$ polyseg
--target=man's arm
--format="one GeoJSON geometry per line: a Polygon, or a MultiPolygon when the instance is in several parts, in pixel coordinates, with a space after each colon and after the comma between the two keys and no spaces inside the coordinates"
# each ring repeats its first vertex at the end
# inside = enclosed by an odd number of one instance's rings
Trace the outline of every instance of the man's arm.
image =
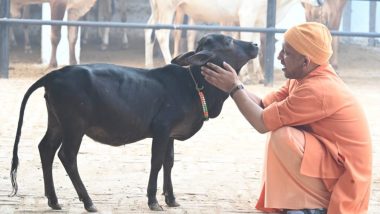
{"type": "Polygon", "coordinates": [[[255,94],[247,92],[244,88],[241,90],[237,91],[233,94],[232,99],[234,100],[240,111],[247,120],[257,131],[261,133],[265,133],[269,131],[265,124],[263,120],[263,108],[259,105],[261,105],[261,99],[256,96],[255,94]]]}
{"type": "Polygon", "coordinates": [[[230,93],[232,97],[238,107],[240,111],[247,120],[258,132],[263,133],[268,131],[264,123],[262,115],[263,109],[261,106],[261,99],[256,95],[252,93],[248,93],[245,89],[239,89],[235,91],[231,94],[231,91],[238,85],[242,84],[239,79],[236,72],[229,64],[223,63],[224,69],[212,63],[208,63],[207,66],[202,66],[202,73],[205,77],[206,80],[215,86],[224,91],[230,93]]]}

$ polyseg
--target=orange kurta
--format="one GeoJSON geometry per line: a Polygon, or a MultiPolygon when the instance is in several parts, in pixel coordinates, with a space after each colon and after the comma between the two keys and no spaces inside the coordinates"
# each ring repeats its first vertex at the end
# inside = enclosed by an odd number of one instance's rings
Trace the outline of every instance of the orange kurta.
{"type": "MultiPolygon", "coordinates": [[[[352,94],[330,65],[322,65],[313,71],[301,80],[287,80],[286,84],[277,91],[269,94],[262,100],[265,107],[263,114],[263,119],[267,128],[272,131],[285,126],[297,127],[304,131],[306,143],[301,165],[300,172],[303,175],[322,179],[331,194],[330,202],[328,208],[328,213],[333,214],[341,213],[348,214],[366,213],[368,209],[372,169],[372,149],[368,124],[364,113],[359,103],[352,94]]],[[[259,200],[257,208],[264,208],[263,200],[259,200]]]]}

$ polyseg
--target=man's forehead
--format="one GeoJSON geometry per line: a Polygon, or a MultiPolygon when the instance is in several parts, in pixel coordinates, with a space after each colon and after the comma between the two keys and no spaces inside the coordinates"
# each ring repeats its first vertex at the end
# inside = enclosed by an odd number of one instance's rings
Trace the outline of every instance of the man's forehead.
{"type": "Polygon", "coordinates": [[[300,53],[293,48],[288,42],[284,41],[283,44],[283,49],[288,52],[300,54],[300,53]]]}

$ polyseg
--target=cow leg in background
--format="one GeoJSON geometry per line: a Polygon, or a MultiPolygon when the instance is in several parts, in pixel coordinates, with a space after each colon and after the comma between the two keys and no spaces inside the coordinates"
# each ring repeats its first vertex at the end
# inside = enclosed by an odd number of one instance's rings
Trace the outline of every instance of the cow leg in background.
{"type": "Polygon", "coordinates": [[[10,45],[13,47],[17,47],[18,44],[16,39],[14,31],[14,27],[10,27],[9,29],[9,33],[10,45]]]}
{"type": "Polygon", "coordinates": [[[175,200],[175,199],[171,177],[171,171],[174,164],[174,139],[170,138],[167,148],[163,165],[163,193],[165,197],[165,201],[168,206],[171,207],[175,207],[180,206],[175,200]]]}
{"type": "MultiPolygon", "coordinates": [[[[29,34],[28,25],[24,24],[21,26],[23,27],[24,41],[24,52],[27,53],[32,53],[32,51],[30,43],[29,34]]],[[[30,5],[24,5],[26,6],[18,7],[16,8],[19,10],[14,18],[19,18],[26,19],[30,18],[30,5]]],[[[10,43],[11,41],[11,46],[16,47],[17,47],[18,44],[14,33],[14,27],[10,27],[9,33],[10,43]]]]}
{"type": "Polygon", "coordinates": [[[48,106],[48,127],[47,131],[45,135],[38,146],[39,150],[42,167],[43,172],[45,195],[48,200],[48,206],[55,210],[60,210],[61,206],[59,205],[55,190],[52,173],[52,166],[55,154],[61,144],[62,140],[62,134],[59,127],[59,124],[55,117],[51,111],[48,106]]]}
{"type": "MultiPolygon", "coordinates": [[[[122,23],[123,22],[127,22],[127,1],[123,0],[125,1],[119,1],[119,6],[116,8],[118,8],[122,23]]],[[[129,45],[128,43],[128,39],[127,34],[128,30],[127,28],[123,28],[123,35],[122,40],[123,48],[126,49],[127,49],[129,45]]]]}
{"type": "MultiPolygon", "coordinates": [[[[184,50],[184,52],[189,51],[195,50],[195,43],[197,35],[197,31],[193,30],[187,30],[186,33],[187,46],[184,50]]],[[[173,56],[178,56],[180,53],[181,46],[182,42],[181,43],[182,37],[182,31],[180,30],[176,30],[174,33],[174,49],[173,56]]],[[[176,18],[174,24],[183,24],[185,15],[182,11],[183,10],[178,9],[176,12],[176,18]]],[[[188,17],[188,25],[192,25],[196,24],[192,18],[190,17],[188,17]]]]}
{"type": "MultiPolygon", "coordinates": [[[[242,69],[240,73],[241,78],[245,82],[252,82],[256,79],[257,83],[264,83],[264,78],[261,66],[260,67],[259,56],[248,62],[242,69]]],[[[252,13],[249,9],[252,7],[247,0],[246,5],[242,5],[242,11],[240,11],[239,18],[240,27],[250,27],[265,26],[261,17],[260,19],[261,13],[252,13]]],[[[240,33],[241,40],[248,41],[259,44],[260,50],[264,44],[260,44],[260,33],[244,32],[240,33]]]]}
{"type": "Polygon", "coordinates": [[[266,34],[264,33],[260,33],[260,44],[259,54],[257,58],[258,58],[260,70],[261,77],[259,78],[258,76],[258,79],[264,80],[261,82],[258,83],[264,83],[265,67],[265,58],[267,53],[266,50],[266,34]]]}
{"type": "MultiPolygon", "coordinates": [[[[330,30],[339,30],[342,14],[345,7],[347,1],[345,0],[330,0],[325,3],[327,7],[329,7],[327,11],[329,11],[327,15],[328,19],[327,25],[330,30]]],[[[333,54],[330,60],[330,62],[334,68],[338,69],[338,55],[339,37],[337,36],[333,36],[333,42],[332,40],[333,50],[333,54]]]]}
{"type": "Polygon", "coordinates": [[[170,64],[172,57],[170,49],[170,30],[161,29],[155,31],[156,37],[162,53],[165,63],[166,64],[170,64]]]}
{"type": "Polygon", "coordinates": [[[158,174],[162,166],[165,159],[165,155],[168,147],[168,145],[171,140],[168,136],[168,131],[163,131],[167,128],[160,127],[162,128],[156,128],[154,136],[152,141],[151,158],[151,167],[148,185],[147,190],[148,201],[148,205],[151,210],[158,211],[163,211],[163,208],[159,204],[156,197],[157,189],[157,182],[158,174]]]}
{"type": "MultiPolygon", "coordinates": [[[[78,37],[78,27],[76,26],[68,26],[68,32],[69,50],[69,62],[72,66],[73,65],[77,64],[77,60],[75,52],[75,47],[78,37]]],[[[71,21],[75,21],[79,20],[80,16],[79,18],[74,10],[75,9],[68,9],[68,14],[67,19],[71,21]]]]}
{"type": "MultiPolygon", "coordinates": [[[[188,51],[192,51],[196,49],[195,45],[196,43],[197,34],[198,32],[194,30],[188,30],[187,33],[187,49],[188,51]]],[[[194,20],[193,19],[189,17],[189,25],[194,25],[196,24],[194,20]]]]}
{"type": "MultiPolygon", "coordinates": [[[[243,82],[252,82],[256,79],[258,83],[264,83],[264,77],[261,66],[260,67],[259,56],[254,59],[249,61],[241,70],[240,75],[242,79],[243,82]]],[[[257,41],[260,41],[258,33],[242,32],[241,33],[241,39],[245,41],[251,41],[255,43],[260,43],[257,41]]],[[[260,49],[261,49],[263,45],[261,43],[260,45],[260,49]]]]}
{"type": "Polygon", "coordinates": [[[69,123],[72,125],[67,125],[63,124],[64,128],[63,133],[64,138],[63,139],[62,145],[58,153],[58,156],[66,171],[78,195],[79,199],[83,202],[85,209],[89,212],[97,212],[97,210],[88,194],[86,189],[80,177],[77,166],[77,156],[84,133],[77,130],[83,130],[78,120],[72,120],[78,123],[69,123]]]}
{"type": "MultiPolygon", "coordinates": [[[[59,25],[52,25],[51,28],[51,45],[52,47],[51,52],[51,56],[49,64],[49,68],[53,68],[57,67],[57,56],[56,58],[57,48],[61,38],[61,26],[59,25]]],[[[65,13],[67,2],[62,0],[58,1],[52,1],[50,2],[51,12],[51,20],[63,20],[63,19],[65,13]]]]}
{"type": "Polygon", "coordinates": [[[332,41],[332,49],[334,50],[330,60],[331,65],[335,68],[333,69],[338,69],[338,54],[337,54],[339,47],[339,37],[337,36],[333,36],[332,41]]]}
{"type": "MultiPolygon", "coordinates": [[[[112,8],[113,1],[111,0],[101,0],[103,1],[98,1],[98,20],[101,21],[111,21],[113,13],[113,6],[112,8]]],[[[101,37],[102,43],[100,47],[101,50],[107,50],[109,45],[109,38],[110,28],[108,27],[103,27],[99,29],[100,37],[101,37]]]]}
{"type": "MultiPolygon", "coordinates": [[[[145,67],[149,68],[153,67],[153,51],[155,39],[154,33],[153,29],[149,28],[148,28],[144,30],[145,38],[145,67]]],[[[156,24],[154,21],[153,13],[149,18],[147,23],[148,25],[152,25],[156,24]]]]}
{"type": "MultiPolygon", "coordinates": [[[[175,7],[174,9],[171,1],[161,1],[159,5],[154,1],[150,1],[151,10],[152,12],[147,24],[152,25],[160,23],[161,24],[171,24],[173,20],[175,12],[175,7]],[[160,11],[164,11],[165,12],[160,14],[160,11]]],[[[172,58],[170,50],[169,42],[170,34],[170,30],[160,29],[162,30],[155,30],[154,32],[164,58],[166,64],[169,64],[172,58]]],[[[153,55],[154,39],[153,30],[149,29],[145,31],[145,60],[146,67],[153,67],[153,55]]]]}
{"type": "MultiPolygon", "coordinates": [[[[173,56],[177,56],[180,54],[181,50],[181,46],[182,42],[181,43],[182,37],[182,30],[174,30],[173,33],[173,56]]],[[[178,25],[180,25],[184,23],[184,18],[185,14],[183,12],[179,7],[176,11],[174,18],[173,24],[178,25]]],[[[187,35],[189,35],[189,33],[187,30],[187,35]]],[[[187,50],[189,50],[188,48],[187,50]]]]}
{"type": "MultiPolygon", "coordinates": [[[[32,53],[32,49],[31,49],[29,33],[28,25],[24,24],[23,26],[24,40],[24,52],[27,53],[32,53]]],[[[30,13],[30,5],[27,5],[23,6],[23,13],[22,18],[24,19],[31,18],[30,13]]]]}

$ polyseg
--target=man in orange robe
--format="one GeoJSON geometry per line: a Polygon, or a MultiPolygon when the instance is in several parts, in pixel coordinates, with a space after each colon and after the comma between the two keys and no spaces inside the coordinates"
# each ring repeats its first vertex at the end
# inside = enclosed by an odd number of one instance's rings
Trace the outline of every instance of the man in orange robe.
{"type": "Polygon", "coordinates": [[[283,47],[278,57],[282,64],[285,77],[288,78],[284,86],[261,99],[256,95],[245,90],[235,71],[225,62],[223,68],[212,64],[202,67],[202,73],[207,81],[224,91],[229,93],[243,115],[258,132],[262,133],[269,132],[263,178],[262,190],[256,208],[263,211],[293,214],[305,213],[354,214],[367,213],[371,186],[372,162],[372,149],[368,124],[364,112],[359,103],[328,62],[332,54],[331,41],[331,35],[328,29],[323,24],[312,22],[307,22],[291,28],[285,33],[283,47]]]}

